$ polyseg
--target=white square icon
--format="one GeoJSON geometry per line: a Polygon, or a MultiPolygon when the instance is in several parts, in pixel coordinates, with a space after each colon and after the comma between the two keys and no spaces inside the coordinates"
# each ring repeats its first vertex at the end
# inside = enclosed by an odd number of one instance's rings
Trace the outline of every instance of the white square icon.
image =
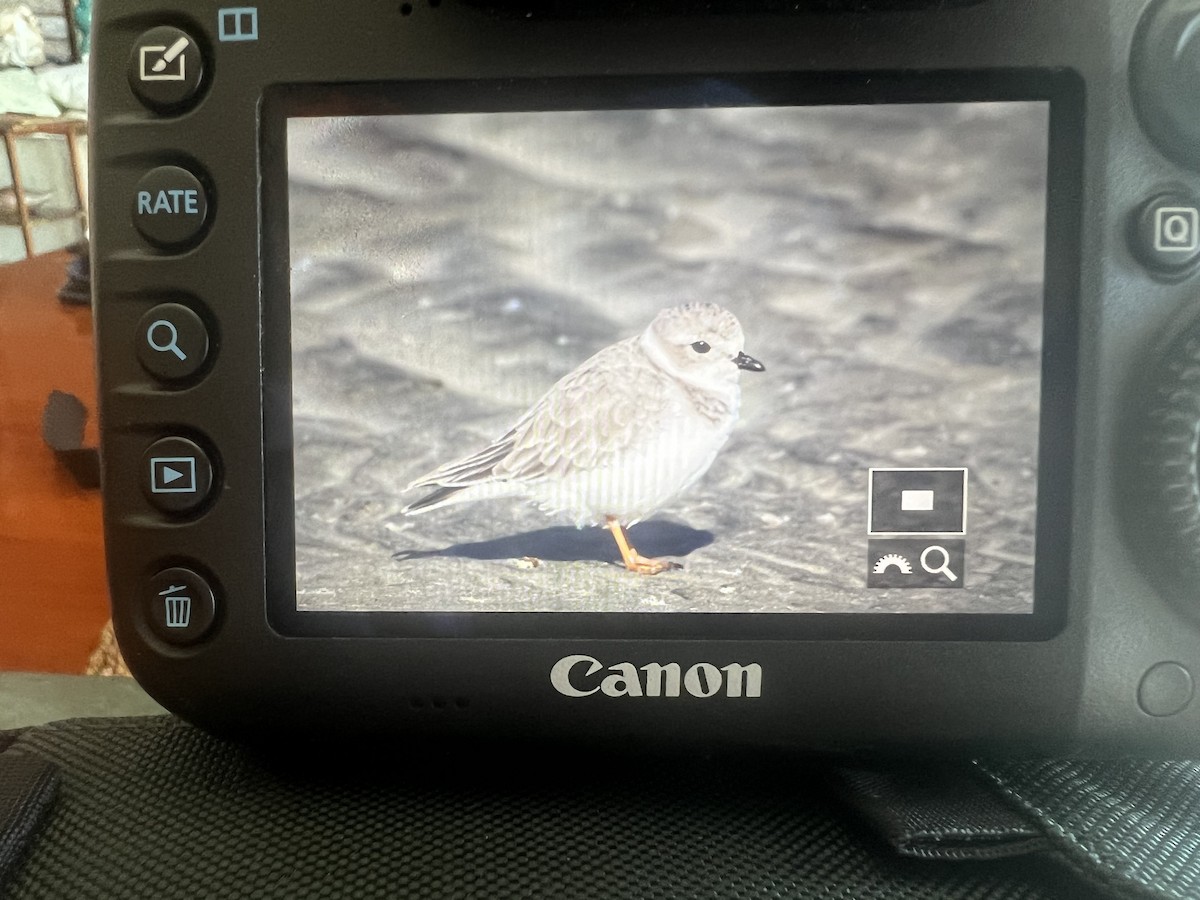
{"type": "Polygon", "coordinates": [[[901,510],[906,511],[932,511],[934,507],[934,490],[903,490],[901,494],[901,510]]]}
{"type": "Polygon", "coordinates": [[[927,468],[872,468],[868,469],[867,533],[874,537],[899,537],[924,534],[965,535],[967,516],[967,486],[968,472],[966,468],[931,467],[927,468]]]}

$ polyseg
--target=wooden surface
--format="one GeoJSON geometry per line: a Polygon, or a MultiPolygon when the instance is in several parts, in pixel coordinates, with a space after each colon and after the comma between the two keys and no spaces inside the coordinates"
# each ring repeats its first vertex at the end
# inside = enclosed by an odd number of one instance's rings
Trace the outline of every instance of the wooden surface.
{"type": "Polygon", "coordinates": [[[75,394],[90,411],[83,443],[94,448],[98,441],[91,311],[87,308],[67,307],[55,297],[64,282],[69,253],[57,252],[0,267],[0,670],[82,673],[109,613],[103,556],[100,492],[82,490],[41,439],[41,414],[52,389],[75,394]]]}

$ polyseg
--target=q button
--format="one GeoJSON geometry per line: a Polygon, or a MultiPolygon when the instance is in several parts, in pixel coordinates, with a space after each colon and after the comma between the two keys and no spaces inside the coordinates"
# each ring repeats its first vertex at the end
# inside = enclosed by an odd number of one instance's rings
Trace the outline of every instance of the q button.
{"type": "Polygon", "coordinates": [[[1165,275],[1185,275],[1200,262],[1200,199],[1184,192],[1168,192],[1153,197],[1136,211],[1131,222],[1130,236],[1134,252],[1144,265],[1165,275]]]}
{"type": "Polygon", "coordinates": [[[142,317],[138,325],[135,338],[138,358],[144,369],[156,378],[170,382],[187,379],[200,370],[208,356],[209,348],[208,332],[201,318],[191,309],[176,303],[164,303],[153,308],[142,317]]]}

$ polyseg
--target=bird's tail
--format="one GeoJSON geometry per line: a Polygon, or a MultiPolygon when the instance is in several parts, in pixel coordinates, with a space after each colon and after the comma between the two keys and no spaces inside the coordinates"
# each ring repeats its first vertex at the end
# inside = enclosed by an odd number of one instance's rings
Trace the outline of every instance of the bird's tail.
{"type": "Polygon", "coordinates": [[[495,478],[495,467],[513,450],[514,432],[510,431],[499,440],[475,454],[445,465],[409,484],[406,490],[417,488],[436,488],[431,493],[404,508],[401,512],[406,515],[419,513],[455,503],[470,501],[487,497],[511,495],[514,487],[495,478]]]}
{"type": "Polygon", "coordinates": [[[400,510],[402,515],[411,515],[442,507],[454,502],[454,496],[465,490],[466,486],[443,486],[400,510]]]}

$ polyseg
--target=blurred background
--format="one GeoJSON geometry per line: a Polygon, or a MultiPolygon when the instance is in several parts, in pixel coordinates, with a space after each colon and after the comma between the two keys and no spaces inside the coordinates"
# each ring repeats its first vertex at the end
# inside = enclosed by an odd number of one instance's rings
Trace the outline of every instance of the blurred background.
{"type": "Polygon", "coordinates": [[[87,260],[87,58],[91,0],[0,0],[0,237],[0,572],[0,670],[70,673],[120,671],[107,629],[108,601],[103,557],[98,469],[94,355],[87,260]]]}

